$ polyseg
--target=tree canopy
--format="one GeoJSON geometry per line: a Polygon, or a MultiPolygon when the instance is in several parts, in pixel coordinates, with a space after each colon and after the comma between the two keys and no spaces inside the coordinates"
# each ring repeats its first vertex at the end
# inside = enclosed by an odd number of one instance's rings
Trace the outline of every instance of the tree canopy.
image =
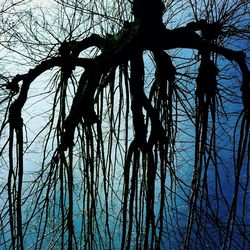
{"type": "Polygon", "coordinates": [[[250,111],[249,32],[249,5],[248,1],[225,0],[220,1],[208,0],[135,0],[99,1],[55,0],[41,4],[37,1],[3,1],[0,22],[0,87],[0,155],[1,159],[0,224],[0,246],[4,249],[152,249],[246,249],[250,246],[249,189],[250,157],[249,131],[250,111]]]}

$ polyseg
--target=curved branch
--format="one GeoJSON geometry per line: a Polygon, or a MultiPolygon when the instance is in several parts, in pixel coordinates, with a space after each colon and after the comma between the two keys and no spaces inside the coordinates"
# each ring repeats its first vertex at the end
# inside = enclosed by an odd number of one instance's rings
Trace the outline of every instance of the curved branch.
{"type": "MultiPolygon", "coordinates": [[[[243,52],[238,52],[218,46],[205,40],[194,31],[198,28],[191,25],[184,27],[169,30],[164,27],[158,21],[159,29],[155,26],[155,30],[150,29],[141,31],[144,26],[139,22],[135,22],[128,25],[121,30],[118,35],[107,38],[103,38],[94,34],[80,41],[64,42],[60,48],[62,53],[65,45],[69,51],[69,56],[71,56],[71,66],[78,66],[85,67],[86,72],[80,81],[81,83],[73,102],[71,110],[65,124],[68,128],[67,122],[71,120],[74,123],[69,132],[71,140],[74,133],[74,129],[83,117],[90,125],[97,120],[94,114],[93,102],[94,94],[99,84],[100,76],[116,65],[118,65],[128,61],[136,51],[141,49],[160,50],[166,50],[178,48],[186,48],[199,50],[202,53],[206,51],[215,52],[223,56],[228,60],[237,62],[242,72],[243,77],[242,86],[242,97],[245,110],[250,110],[249,96],[250,92],[249,87],[249,71],[245,60],[245,56],[243,52]],[[78,58],[80,52],[91,46],[95,46],[101,49],[102,53],[93,59],[78,58]],[[81,105],[82,107],[80,117],[77,111],[81,105]]],[[[56,57],[51,59],[44,61],[26,74],[22,75],[17,75],[8,86],[13,89],[17,89],[18,82],[23,80],[23,84],[18,98],[11,106],[14,119],[16,113],[20,113],[23,106],[26,101],[30,84],[38,76],[47,70],[56,66],[65,67],[64,57],[56,57]]],[[[139,1],[134,3],[139,4],[139,1]]]]}
{"type": "Polygon", "coordinates": [[[250,110],[250,72],[247,65],[245,52],[240,51],[236,51],[216,45],[217,44],[207,42],[201,37],[195,33],[194,29],[187,26],[185,27],[177,28],[173,30],[169,30],[167,29],[163,30],[155,36],[153,41],[151,37],[143,38],[143,46],[147,49],[154,49],[156,48],[164,50],[176,49],[177,48],[196,49],[202,53],[206,52],[214,52],[224,57],[230,61],[235,61],[238,65],[241,71],[242,75],[242,85],[241,89],[242,93],[242,99],[244,108],[248,114],[250,110]]]}

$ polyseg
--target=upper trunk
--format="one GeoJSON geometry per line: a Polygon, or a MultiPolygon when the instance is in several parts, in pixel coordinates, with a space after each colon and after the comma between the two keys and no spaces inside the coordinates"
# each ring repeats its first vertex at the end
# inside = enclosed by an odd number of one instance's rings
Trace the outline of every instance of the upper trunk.
{"type": "Polygon", "coordinates": [[[133,10],[132,11],[135,19],[135,23],[140,26],[139,27],[140,31],[144,33],[144,32],[149,33],[157,31],[160,29],[164,28],[163,21],[162,23],[162,18],[165,8],[165,7],[161,0],[134,0],[133,6],[133,10]]]}

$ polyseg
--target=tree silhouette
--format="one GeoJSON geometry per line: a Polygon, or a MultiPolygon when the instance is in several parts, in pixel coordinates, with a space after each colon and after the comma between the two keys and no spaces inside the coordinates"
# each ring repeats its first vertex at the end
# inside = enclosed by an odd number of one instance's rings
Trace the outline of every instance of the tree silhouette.
{"type": "MultiPolygon", "coordinates": [[[[119,1],[93,1],[57,0],[48,8],[16,9],[15,5],[3,11],[8,14],[2,21],[5,38],[2,44],[8,52],[16,55],[20,70],[6,70],[1,77],[1,161],[7,177],[2,177],[0,227],[0,246],[7,249],[119,249],[180,249],[247,249],[250,245],[250,220],[247,214],[249,207],[249,120],[250,104],[249,71],[247,64],[249,29],[247,18],[249,14],[247,1],[225,0],[218,3],[212,0],[190,1],[147,0],[119,1]],[[31,177],[25,174],[30,164],[37,170],[31,177]],[[6,20],[15,20],[13,13],[17,15],[16,25],[6,24],[6,20]]],[[[1,60],[7,69],[7,54],[1,60]]]]}

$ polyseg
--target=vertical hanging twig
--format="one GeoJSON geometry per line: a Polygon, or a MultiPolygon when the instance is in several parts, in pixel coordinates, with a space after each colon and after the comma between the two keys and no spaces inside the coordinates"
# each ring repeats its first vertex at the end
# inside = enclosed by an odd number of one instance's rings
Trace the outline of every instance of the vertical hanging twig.
{"type": "Polygon", "coordinates": [[[23,236],[22,213],[22,194],[23,174],[23,121],[21,117],[19,117],[18,120],[18,124],[16,128],[17,146],[17,160],[18,176],[18,180],[17,199],[17,233],[20,243],[19,244],[20,249],[23,250],[24,248],[23,240],[23,236]]]}
{"type": "Polygon", "coordinates": [[[16,101],[11,105],[9,113],[10,133],[10,139],[9,158],[10,162],[9,169],[9,177],[8,182],[10,214],[10,219],[11,231],[12,237],[13,247],[16,247],[14,238],[17,237],[17,246],[22,250],[24,249],[23,241],[22,220],[22,195],[23,173],[23,131],[22,133],[23,125],[23,121],[21,117],[20,102],[16,101]],[[14,161],[13,163],[14,156],[13,152],[14,132],[16,133],[16,156],[17,166],[16,164],[17,172],[17,176],[14,176],[14,161]],[[16,222],[17,232],[17,236],[14,235],[15,227],[15,220],[16,222]],[[12,212],[15,206],[16,208],[16,214],[12,212]],[[12,174],[14,178],[13,185],[12,182],[12,174]],[[17,195],[13,197],[13,192],[17,195]],[[14,203],[16,199],[16,204],[14,203]]]}
{"type": "Polygon", "coordinates": [[[69,201],[68,210],[67,220],[68,236],[68,250],[72,250],[73,248],[73,238],[74,234],[73,215],[73,189],[74,185],[73,176],[73,148],[72,146],[68,148],[69,154],[69,161],[66,167],[67,167],[68,185],[68,203],[69,201]]]}
{"type": "Polygon", "coordinates": [[[15,242],[16,237],[15,228],[15,211],[14,206],[15,208],[14,199],[14,192],[12,184],[13,185],[15,185],[14,167],[13,160],[14,156],[13,155],[13,150],[14,132],[14,128],[12,124],[10,122],[9,137],[9,165],[8,182],[7,187],[8,185],[8,191],[9,211],[9,215],[10,227],[11,235],[12,247],[15,248],[16,246],[15,242]]]}
{"type": "MultiPolygon", "coordinates": [[[[207,140],[209,117],[209,109],[214,98],[216,93],[217,85],[216,76],[217,78],[218,70],[215,64],[211,60],[209,51],[202,51],[201,56],[201,61],[198,75],[196,80],[197,84],[196,95],[196,113],[195,136],[195,159],[193,175],[192,182],[192,187],[190,199],[190,207],[187,224],[187,230],[185,238],[185,245],[184,249],[188,249],[189,247],[191,235],[193,229],[194,217],[196,213],[197,209],[197,202],[199,194],[201,179],[202,175],[202,171],[204,171],[204,175],[203,184],[206,183],[206,174],[208,166],[206,163],[206,156],[207,140]],[[203,166],[204,162],[206,164],[203,166]]],[[[211,110],[210,111],[214,110],[214,106],[211,110]]],[[[199,228],[200,223],[198,223],[199,228]]]]}

